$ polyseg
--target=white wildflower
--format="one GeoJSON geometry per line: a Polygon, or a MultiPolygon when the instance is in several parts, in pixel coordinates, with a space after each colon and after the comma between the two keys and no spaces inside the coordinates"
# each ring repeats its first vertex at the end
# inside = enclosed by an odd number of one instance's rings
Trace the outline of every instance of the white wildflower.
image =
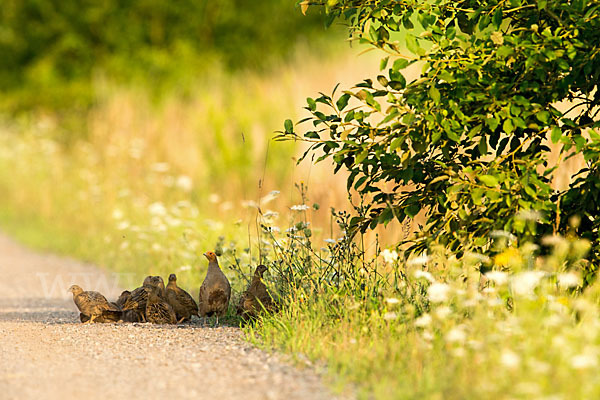
{"type": "Polygon", "coordinates": [[[424,340],[428,341],[432,341],[434,338],[434,337],[433,333],[427,330],[424,330],[421,335],[424,340]]]}
{"type": "Polygon", "coordinates": [[[152,250],[156,251],[157,252],[161,251],[162,250],[162,246],[158,243],[153,243],[152,246],[152,250]]]}
{"type": "Polygon", "coordinates": [[[122,221],[117,224],[117,229],[120,230],[125,230],[130,227],[130,223],[127,221],[122,221]]]}
{"type": "Polygon", "coordinates": [[[224,211],[227,211],[232,209],[233,207],[233,203],[230,201],[225,201],[220,204],[220,209],[224,211]]]}
{"type": "Polygon", "coordinates": [[[516,238],[512,233],[502,230],[495,230],[489,233],[492,238],[504,238],[510,240],[508,241],[512,241],[516,240],[516,238]]]}
{"type": "Polygon", "coordinates": [[[487,304],[492,307],[496,307],[503,306],[504,304],[503,300],[497,297],[493,297],[495,298],[490,298],[487,300],[487,304]]]}
{"type": "Polygon", "coordinates": [[[215,204],[219,202],[220,201],[220,197],[219,195],[215,193],[211,193],[208,197],[208,201],[211,203],[215,204]]]}
{"type": "Polygon", "coordinates": [[[290,209],[293,211],[304,211],[309,209],[310,207],[304,204],[299,204],[301,205],[293,205],[290,209]]]}
{"type": "Polygon", "coordinates": [[[551,370],[551,365],[545,362],[540,361],[535,359],[533,359],[528,362],[530,369],[537,374],[546,374],[550,372],[551,370]]]}
{"type": "Polygon", "coordinates": [[[487,287],[482,290],[482,293],[489,295],[492,295],[496,293],[498,291],[493,287],[487,287]]]}
{"type": "Polygon", "coordinates": [[[182,224],[182,220],[168,216],[165,219],[165,223],[166,221],[167,225],[174,227],[180,226],[182,224]]]}
{"type": "Polygon", "coordinates": [[[595,368],[598,366],[598,362],[596,356],[589,354],[578,354],[571,358],[571,364],[572,368],[580,370],[585,369],[595,368]]]}
{"type": "Polygon", "coordinates": [[[241,202],[242,206],[242,207],[247,208],[258,208],[258,204],[253,200],[245,200],[241,202]]]}
{"type": "Polygon", "coordinates": [[[167,214],[167,210],[165,206],[160,202],[154,202],[148,207],[149,213],[155,216],[163,216],[167,214]]]}
{"type": "Polygon", "coordinates": [[[427,312],[416,319],[414,323],[416,327],[424,328],[432,324],[432,318],[427,312]]]}
{"type": "Polygon", "coordinates": [[[112,218],[117,220],[122,219],[124,215],[122,211],[121,210],[117,208],[118,209],[114,209],[112,213],[112,218]]]}
{"type": "Polygon", "coordinates": [[[542,215],[539,211],[526,209],[519,211],[520,212],[516,215],[524,220],[535,221],[539,220],[542,216],[542,215]]]}
{"type": "Polygon", "coordinates": [[[187,271],[192,269],[193,268],[189,265],[183,265],[179,267],[179,271],[187,271]]]}
{"type": "Polygon", "coordinates": [[[436,309],[435,314],[439,319],[446,319],[452,312],[451,308],[447,306],[443,306],[436,309]]]}
{"type": "Polygon", "coordinates": [[[127,250],[125,249],[129,248],[129,242],[127,241],[125,241],[121,243],[120,248],[122,250],[127,250]]]}
{"type": "Polygon", "coordinates": [[[414,278],[417,279],[423,278],[427,280],[432,283],[436,281],[435,280],[431,274],[430,272],[420,270],[416,270],[413,275],[414,275],[414,278]]]}
{"type": "Polygon", "coordinates": [[[515,369],[520,365],[521,359],[519,355],[511,351],[512,350],[505,349],[502,353],[500,359],[501,364],[505,366],[506,368],[511,369],[515,369]]]}
{"type": "Polygon", "coordinates": [[[324,243],[325,242],[329,244],[335,244],[336,242],[336,240],[335,239],[327,238],[328,239],[324,239],[324,243]]]}
{"type": "Polygon", "coordinates": [[[581,284],[581,280],[578,275],[572,272],[567,272],[569,273],[563,273],[558,275],[557,279],[559,287],[566,289],[579,286],[581,284]]]}
{"type": "Polygon", "coordinates": [[[420,255],[422,256],[415,257],[408,260],[407,265],[412,266],[419,266],[424,265],[431,259],[426,255],[420,255]]]}
{"type": "Polygon", "coordinates": [[[457,326],[448,331],[445,336],[445,340],[450,343],[463,342],[466,340],[466,334],[461,326],[457,326]]]}
{"type": "Polygon", "coordinates": [[[453,357],[462,358],[466,355],[466,350],[462,347],[458,347],[452,350],[453,357]]]}
{"type": "Polygon", "coordinates": [[[398,318],[397,313],[393,312],[388,312],[384,314],[383,318],[386,320],[394,320],[398,318]]]}
{"type": "Polygon", "coordinates": [[[392,305],[399,304],[400,302],[400,300],[396,298],[386,298],[385,301],[387,304],[392,305]]]}
{"type": "Polygon", "coordinates": [[[192,179],[188,176],[184,175],[180,175],[177,179],[176,182],[176,186],[182,190],[186,192],[190,192],[191,191],[193,187],[193,183],[192,179]]]}
{"type": "Polygon", "coordinates": [[[539,285],[540,281],[546,274],[542,271],[525,271],[514,276],[511,282],[511,287],[514,293],[521,296],[531,296],[538,285],[539,285]]]}
{"type": "Polygon", "coordinates": [[[385,249],[381,252],[381,256],[383,257],[385,263],[391,264],[395,262],[398,258],[398,255],[396,251],[387,249],[385,249]]]}
{"type": "Polygon", "coordinates": [[[169,164],[164,162],[160,162],[162,163],[156,163],[152,164],[150,168],[155,172],[159,172],[163,173],[168,171],[170,168],[169,164]]]}
{"type": "Polygon", "coordinates": [[[446,301],[448,298],[451,290],[450,286],[444,283],[440,283],[434,282],[428,289],[428,296],[430,301],[434,303],[440,303],[446,301]]]}
{"type": "Polygon", "coordinates": [[[485,274],[486,277],[497,285],[502,286],[508,283],[508,275],[506,272],[498,271],[490,271],[485,274]]]}

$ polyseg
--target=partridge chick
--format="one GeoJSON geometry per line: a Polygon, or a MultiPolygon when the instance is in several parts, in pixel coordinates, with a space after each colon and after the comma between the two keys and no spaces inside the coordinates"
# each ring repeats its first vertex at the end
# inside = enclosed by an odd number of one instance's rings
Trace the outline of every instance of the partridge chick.
{"type": "Polygon", "coordinates": [[[147,321],[156,324],[176,324],[177,321],[175,313],[172,307],[165,301],[161,295],[161,291],[160,287],[156,286],[157,287],[147,288],[148,296],[146,307],[146,317],[147,321]]]}
{"type": "Polygon", "coordinates": [[[262,280],[264,272],[267,271],[267,267],[263,265],[259,265],[255,271],[251,282],[246,291],[242,295],[239,303],[237,307],[237,314],[245,320],[255,317],[262,311],[265,310],[270,311],[273,307],[273,301],[267,290],[266,286],[262,280]]]}
{"type": "Polygon", "coordinates": [[[166,289],[166,297],[168,302],[173,308],[179,322],[190,320],[192,315],[198,316],[198,305],[190,294],[176,285],[177,278],[175,274],[170,274],[168,283],[166,289]]]}
{"type": "Polygon", "coordinates": [[[122,311],[115,303],[109,303],[105,297],[98,292],[92,291],[83,291],[83,289],[77,285],[73,285],[67,290],[72,293],[74,302],[80,312],[80,320],[85,323],[102,322],[116,322],[120,320],[122,315],[122,311]]]}

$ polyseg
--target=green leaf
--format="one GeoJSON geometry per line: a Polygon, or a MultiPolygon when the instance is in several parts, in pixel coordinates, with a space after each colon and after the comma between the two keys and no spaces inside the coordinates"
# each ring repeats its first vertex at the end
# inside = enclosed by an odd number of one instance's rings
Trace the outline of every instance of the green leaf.
{"type": "Polygon", "coordinates": [[[510,119],[506,119],[503,124],[503,129],[505,133],[510,134],[514,131],[514,127],[512,122],[510,119]]]}
{"type": "Polygon", "coordinates": [[[503,9],[502,7],[498,7],[493,16],[492,22],[497,30],[500,29],[502,23],[503,15],[503,9]]]}
{"type": "Polygon", "coordinates": [[[291,120],[290,119],[286,119],[284,123],[285,132],[288,133],[293,133],[293,124],[291,120]]]}
{"type": "Polygon", "coordinates": [[[481,155],[486,155],[488,151],[487,146],[487,141],[485,136],[482,136],[478,145],[478,149],[481,155]]]}
{"type": "Polygon", "coordinates": [[[441,130],[437,129],[433,131],[432,136],[432,144],[433,144],[437,143],[440,139],[442,135],[441,134],[441,130]]]}
{"type": "Polygon", "coordinates": [[[316,109],[316,104],[315,100],[309,97],[306,99],[308,106],[309,104],[309,108],[311,111],[315,111],[316,109]]]}
{"type": "Polygon", "coordinates": [[[379,75],[377,78],[378,82],[384,87],[386,87],[388,84],[389,83],[386,77],[382,75],[379,75]]]}
{"type": "Polygon", "coordinates": [[[455,142],[460,142],[460,136],[456,133],[455,132],[450,130],[451,131],[447,131],[446,133],[449,139],[453,140],[455,142]]]}
{"type": "Polygon", "coordinates": [[[505,45],[502,45],[504,46],[500,46],[497,50],[496,53],[498,56],[499,57],[504,59],[513,54],[514,52],[513,48],[505,45]]]}
{"type": "Polygon", "coordinates": [[[499,184],[497,178],[492,175],[480,175],[482,176],[478,176],[478,179],[485,185],[489,187],[497,187],[499,184]]]}
{"type": "Polygon", "coordinates": [[[441,99],[441,96],[439,91],[436,87],[432,85],[429,90],[429,95],[433,101],[437,104],[439,104],[441,99]]]}
{"type": "Polygon", "coordinates": [[[336,103],[337,108],[341,111],[342,110],[346,107],[350,98],[350,95],[346,93],[339,98],[336,103]]]}
{"type": "Polygon", "coordinates": [[[557,126],[553,126],[551,132],[551,142],[555,144],[559,142],[562,136],[562,130],[557,126]]]}
{"type": "Polygon", "coordinates": [[[419,212],[421,208],[419,204],[412,204],[407,207],[406,206],[405,212],[408,216],[412,218],[416,216],[419,212]]]}
{"type": "Polygon", "coordinates": [[[392,69],[397,72],[407,67],[409,63],[408,60],[401,58],[394,61],[392,69]]]}
{"type": "Polygon", "coordinates": [[[382,59],[381,58],[380,65],[380,71],[383,71],[386,67],[388,63],[389,59],[389,56],[382,59]]]}
{"type": "Polygon", "coordinates": [[[419,46],[417,40],[415,36],[411,34],[406,34],[406,39],[405,39],[407,47],[408,50],[412,53],[419,56],[422,50],[419,46]]]}
{"type": "Polygon", "coordinates": [[[364,150],[357,155],[356,155],[355,159],[354,164],[357,165],[363,162],[368,155],[368,149],[365,148],[364,150]]]}
{"type": "Polygon", "coordinates": [[[547,111],[544,110],[540,111],[535,115],[537,119],[541,122],[545,124],[548,124],[550,120],[550,113],[547,111]]]}
{"type": "Polygon", "coordinates": [[[390,152],[392,152],[396,150],[405,140],[405,139],[404,135],[403,137],[398,137],[392,140],[391,144],[390,145],[390,152]]]}
{"type": "Polygon", "coordinates": [[[475,188],[470,192],[472,200],[475,205],[481,205],[482,203],[482,201],[481,200],[485,191],[485,189],[481,188],[475,188]]]}

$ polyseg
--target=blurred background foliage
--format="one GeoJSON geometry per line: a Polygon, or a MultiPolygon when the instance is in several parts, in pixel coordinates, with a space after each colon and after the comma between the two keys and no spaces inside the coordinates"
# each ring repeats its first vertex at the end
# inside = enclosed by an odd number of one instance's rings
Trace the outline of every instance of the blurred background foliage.
{"type": "Polygon", "coordinates": [[[89,108],[94,102],[93,80],[105,76],[122,83],[136,83],[150,86],[157,94],[173,88],[184,90],[191,80],[210,74],[216,68],[230,71],[249,70],[265,71],[292,56],[298,43],[311,43],[311,51],[318,51],[318,33],[324,30],[323,20],[317,9],[304,16],[288,0],[271,0],[249,3],[239,0],[185,0],[174,2],[159,0],[136,1],[110,0],[99,2],[84,0],[4,0],[0,9],[0,90],[3,94],[0,109],[11,112],[42,108],[56,110],[89,108]]]}

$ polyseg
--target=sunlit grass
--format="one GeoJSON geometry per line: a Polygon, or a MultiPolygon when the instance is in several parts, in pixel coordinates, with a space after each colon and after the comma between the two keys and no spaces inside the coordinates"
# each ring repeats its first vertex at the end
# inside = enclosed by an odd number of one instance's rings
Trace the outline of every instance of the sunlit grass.
{"type": "Polygon", "coordinates": [[[299,144],[268,144],[273,130],[297,113],[307,93],[315,92],[325,84],[313,78],[341,80],[321,64],[308,62],[269,77],[216,75],[201,81],[185,96],[174,94],[157,103],[141,88],[125,88],[98,81],[99,98],[92,114],[83,116],[89,129],[88,139],[65,146],[58,139],[61,126],[51,116],[4,125],[0,131],[0,223],[3,229],[31,246],[71,255],[120,272],[133,273],[140,282],[144,275],[178,273],[178,283],[189,290],[200,285],[207,263],[200,254],[215,247],[237,294],[244,288],[252,268],[260,261],[269,264],[268,283],[281,297],[282,311],[245,327],[249,340],[265,348],[285,351],[302,363],[325,365],[336,388],[353,387],[362,398],[393,399],[415,398],[454,399],[506,398],[545,399],[599,398],[600,385],[595,377],[600,354],[599,289],[597,282],[579,293],[581,259],[587,243],[563,238],[547,238],[550,256],[538,257],[531,245],[510,245],[493,260],[474,254],[460,260],[441,249],[404,261],[393,249],[379,250],[399,236],[398,230],[352,242],[344,235],[343,214],[332,215],[328,206],[346,204],[345,181],[331,178],[327,166],[304,165],[295,169],[292,158],[300,152],[299,144]],[[494,272],[483,276],[478,270],[483,264],[494,272]]]}

